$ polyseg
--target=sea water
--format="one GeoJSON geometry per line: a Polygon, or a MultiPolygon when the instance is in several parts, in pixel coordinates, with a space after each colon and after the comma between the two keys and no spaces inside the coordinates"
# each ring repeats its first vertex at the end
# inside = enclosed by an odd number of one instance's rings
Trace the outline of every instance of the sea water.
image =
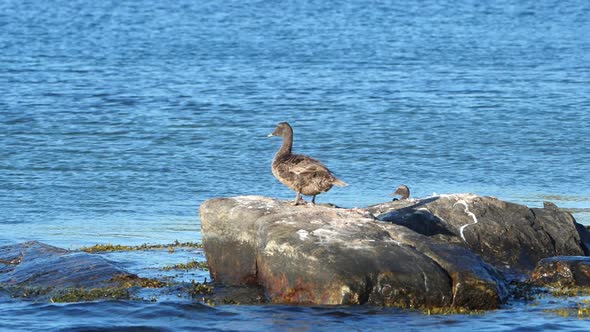
{"type": "MultiPolygon", "coordinates": [[[[101,243],[129,245],[201,240],[198,206],[207,198],[251,194],[291,199],[296,195],[273,177],[269,167],[281,139],[265,138],[279,121],[288,121],[294,128],[294,152],[308,154],[322,161],[350,186],[319,195],[316,200],[350,208],[386,201],[399,184],[409,185],[415,198],[440,193],[471,192],[538,207],[548,200],[570,211],[579,222],[590,225],[590,1],[567,1],[317,1],[64,1],[0,0],[0,245],[36,240],[70,249],[101,243]]],[[[9,330],[129,328],[179,329],[294,330],[341,328],[361,330],[377,328],[482,330],[555,329],[586,329],[588,322],[547,314],[543,308],[511,303],[501,310],[478,316],[425,316],[420,313],[380,308],[253,306],[210,307],[184,300],[156,302],[106,302],[58,305],[0,298],[0,325],[9,330]]],[[[131,253],[108,256],[140,274],[162,265],[166,258],[148,261],[131,253]]]]}

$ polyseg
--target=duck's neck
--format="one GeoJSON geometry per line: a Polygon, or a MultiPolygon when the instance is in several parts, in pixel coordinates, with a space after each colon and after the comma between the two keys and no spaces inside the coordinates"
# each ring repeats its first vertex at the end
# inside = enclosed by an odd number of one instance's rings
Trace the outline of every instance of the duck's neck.
{"type": "Polygon", "coordinates": [[[410,195],[409,189],[404,189],[401,194],[401,199],[408,199],[410,195]]]}
{"type": "Polygon", "coordinates": [[[287,132],[282,135],[283,141],[282,146],[276,154],[275,158],[278,158],[283,156],[287,156],[291,154],[293,141],[293,133],[291,132],[287,132]]]}

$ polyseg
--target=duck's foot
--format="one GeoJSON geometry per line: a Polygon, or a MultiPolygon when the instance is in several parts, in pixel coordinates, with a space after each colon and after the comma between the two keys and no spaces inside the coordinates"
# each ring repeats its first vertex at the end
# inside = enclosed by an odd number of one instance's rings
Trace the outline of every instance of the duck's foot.
{"type": "Polygon", "coordinates": [[[298,192],[297,192],[295,200],[293,204],[294,206],[301,205],[305,205],[306,203],[303,199],[300,193],[298,192]]]}
{"type": "Polygon", "coordinates": [[[301,200],[297,200],[292,203],[293,206],[303,205],[307,205],[309,203],[305,202],[302,198],[301,200]]]}

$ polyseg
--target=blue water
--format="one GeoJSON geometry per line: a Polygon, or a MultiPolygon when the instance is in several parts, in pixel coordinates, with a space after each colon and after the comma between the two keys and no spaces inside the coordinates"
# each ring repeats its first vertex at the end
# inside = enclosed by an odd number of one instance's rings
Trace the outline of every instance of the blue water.
{"type": "MultiPolygon", "coordinates": [[[[350,207],[383,202],[399,183],[409,184],[414,196],[471,191],[537,207],[546,199],[572,211],[579,222],[590,225],[590,1],[399,1],[193,1],[64,1],[4,0],[0,2],[0,245],[34,239],[71,249],[98,243],[134,244],[200,240],[199,204],[210,197],[255,194],[291,199],[295,195],[273,178],[269,165],[281,141],[265,137],[279,121],[289,121],[295,129],[295,152],[307,153],[323,161],[351,186],[320,195],[317,200],[350,207]]],[[[80,313],[92,317],[89,327],[139,326],[224,328],[257,330],[332,327],[363,329],[407,323],[416,328],[516,330],[496,317],[522,317],[518,324],[530,328],[584,327],[587,322],[544,315],[525,305],[482,317],[426,317],[401,311],[375,309],[378,314],[364,314],[368,309],[326,308],[240,307],[205,308],[189,303],[114,303],[55,305],[0,301],[0,317],[16,317],[9,329],[26,329],[34,320],[36,328],[82,328],[73,318],[80,313]],[[152,311],[162,316],[147,318],[152,311]]]]}

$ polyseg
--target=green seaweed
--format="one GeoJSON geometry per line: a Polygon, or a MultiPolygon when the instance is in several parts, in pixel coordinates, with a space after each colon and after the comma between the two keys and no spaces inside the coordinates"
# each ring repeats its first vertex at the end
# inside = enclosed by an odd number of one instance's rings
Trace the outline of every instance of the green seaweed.
{"type": "Polygon", "coordinates": [[[83,247],[78,250],[83,251],[89,253],[104,252],[125,251],[130,251],[134,250],[134,248],[129,246],[120,245],[106,244],[99,244],[89,247],[83,247]]]}
{"type": "Polygon", "coordinates": [[[111,278],[110,281],[119,283],[123,288],[139,287],[146,288],[161,288],[165,287],[170,286],[170,282],[165,282],[158,279],[137,277],[137,275],[127,274],[120,274],[111,278]]]}
{"type": "Polygon", "coordinates": [[[168,271],[173,270],[182,270],[187,271],[193,269],[200,269],[198,270],[208,271],[208,266],[206,262],[201,262],[194,260],[193,260],[186,263],[181,263],[173,265],[163,267],[162,270],[168,271]]]}
{"type": "Polygon", "coordinates": [[[458,314],[467,315],[481,315],[485,314],[485,310],[478,310],[470,309],[462,307],[432,307],[434,308],[423,309],[423,313],[427,315],[454,315],[458,314]]]}
{"type": "Polygon", "coordinates": [[[585,296],[589,296],[590,294],[590,287],[588,286],[571,286],[559,287],[553,286],[555,288],[551,289],[551,295],[558,297],[566,297],[585,296]]]}
{"type": "Polygon", "coordinates": [[[580,319],[586,319],[590,318],[590,306],[588,306],[589,300],[585,300],[581,303],[578,303],[576,307],[569,307],[550,309],[544,310],[544,312],[551,313],[563,317],[571,317],[575,316],[580,319]]]}
{"type": "Polygon", "coordinates": [[[202,283],[192,280],[190,285],[184,287],[189,295],[193,298],[198,297],[204,295],[209,295],[213,294],[214,286],[206,282],[202,283]]]}
{"type": "Polygon", "coordinates": [[[54,303],[75,302],[81,302],[101,300],[127,300],[132,299],[128,289],[123,287],[108,287],[106,288],[96,288],[92,289],[76,288],[67,288],[50,297],[50,302],[54,303]]]}
{"type": "Polygon", "coordinates": [[[202,248],[202,244],[194,242],[180,242],[176,240],[176,241],[170,244],[142,244],[138,246],[115,245],[111,244],[97,244],[93,246],[87,247],[82,247],[78,250],[90,253],[104,252],[127,251],[137,251],[156,250],[167,249],[170,253],[174,253],[175,249],[173,248],[195,248],[199,249],[202,248]]]}

